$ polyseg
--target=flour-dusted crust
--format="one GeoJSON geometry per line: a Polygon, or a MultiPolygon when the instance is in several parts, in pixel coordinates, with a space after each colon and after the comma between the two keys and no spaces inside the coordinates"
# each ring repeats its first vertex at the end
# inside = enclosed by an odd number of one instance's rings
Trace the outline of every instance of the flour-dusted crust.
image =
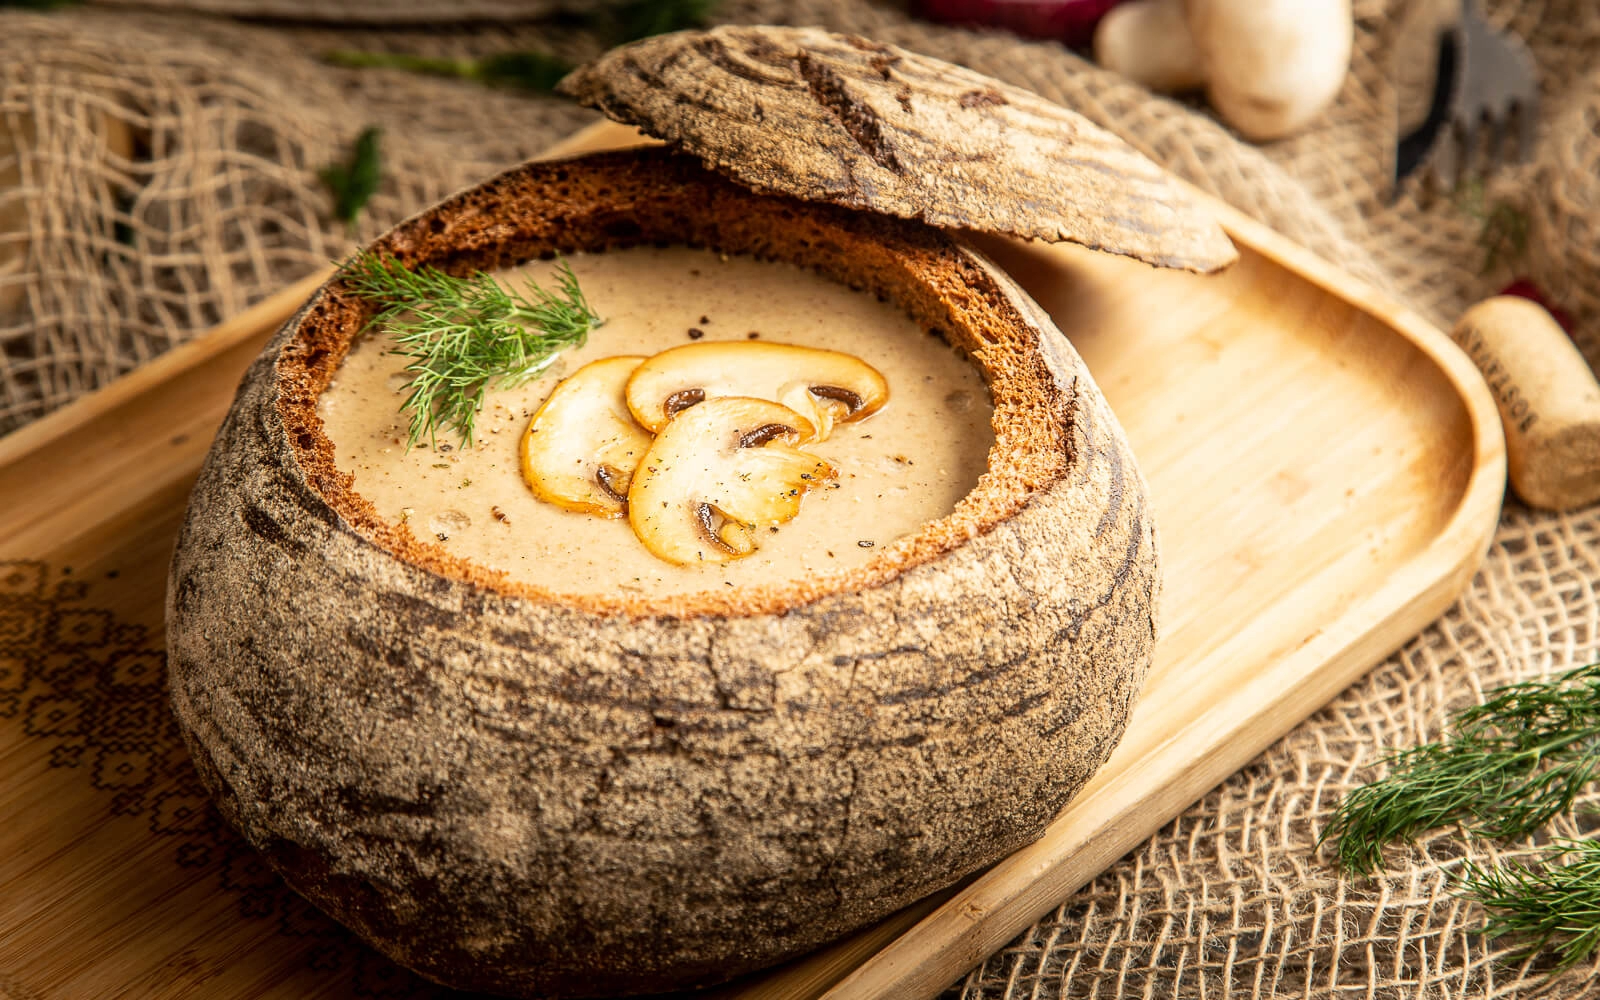
{"type": "Polygon", "coordinates": [[[248,373],[196,484],[171,571],[167,608],[173,709],[220,810],[300,892],[400,962],[451,985],[533,997],[645,992],[717,981],[791,957],[856,929],[1030,842],[1112,751],[1151,658],[1159,577],[1155,535],[1142,481],[1115,419],[1070,345],[1018,288],[979,256],[927,226],[746,192],[681,156],[657,150],[524,165],[400,225],[376,249],[455,270],[504,267],[548,253],[672,241],[794,262],[889,298],[975,359],[992,388],[997,439],[988,471],[958,509],[856,571],[756,592],[639,602],[569,598],[497,577],[381,519],[337,469],[314,406],[367,314],[331,282],[274,339],[248,373]]]}
{"type": "Polygon", "coordinates": [[[1216,222],[1155,163],[1082,116],[1029,92],[951,64],[884,44],[812,28],[725,26],[661,35],[612,50],[562,80],[560,91],[686,151],[747,187],[953,227],[1075,243],[1169,267],[1209,273],[1233,263],[1238,253],[1216,222]]]}

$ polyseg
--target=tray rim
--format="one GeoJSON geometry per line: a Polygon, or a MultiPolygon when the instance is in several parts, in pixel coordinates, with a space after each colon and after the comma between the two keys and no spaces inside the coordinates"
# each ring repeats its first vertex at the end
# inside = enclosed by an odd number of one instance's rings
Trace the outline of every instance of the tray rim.
{"type": "Polygon", "coordinates": [[[1156,763],[1215,718],[1231,720],[1216,728],[1232,734],[1227,752],[1214,752],[1200,765],[1164,784],[1127,780],[1122,794],[1100,781],[1109,764],[1081,791],[1042,836],[971,881],[911,926],[855,963],[823,991],[787,989],[789,975],[815,977],[820,970],[785,970],[774,977],[777,989],[758,988],[738,995],[765,998],[816,997],[820,1000],[875,1000],[882,997],[929,1000],[1054,908],[1067,897],[1284,736],[1440,616],[1457,599],[1479,567],[1498,527],[1506,480],[1505,443],[1499,413],[1486,382],[1459,345],[1419,313],[1218,198],[1182,182],[1235,242],[1350,306],[1408,342],[1444,376],[1464,410],[1472,432],[1471,469],[1450,516],[1426,544],[1402,561],[1378,590],[1357,602],[1238,691],[1213,706],[1192,725],[1170,732],[1132,768],[1131,774],[1155,769],[1156,763]],[[1249,735],[1249,722],[1285,712],[1296,720],[1287,730],[1249,735]],[[1154,797],[1163,802],[1161,823],[1119,822],[1154,797]],[[1098,838],[1080,837],[1072,816],[1099,811],[1112,817],[1097,826],[1098,838]],[[1066,871],[1068,858],[1079,851],[1093,856],[1087,877],[1066,871]],[[1009,876],[1019,869],[1033,875],[1024,884],[1009,876]],[[1277,683],[1278,677],[1301,678],[1297,683],[1277,683]],[[1277,692],[1266,697],[1253,696],[1257,689],[1277,692]]]}
{"type": "MultiPolygon", "coordinates": [[[[1435,619],[1457,598],[1477,569],[1498,524],[1506,477],[1505,446],[1497,407],[1480,373],[1450,337],[1419,314],[1232,206],[1184,183],[1235,242],[1350,306],[1408,342],[1443,375],[1469,420],[1473,450],[1470,471],[1449,517],[1426,544],[1402,561],[1378,590],[1351,605],[1307,640],[1185,728],[1168,733],[1128,773],[1147,772],[1201,727],[1222,733],[1229,749],[1162,782],[1127,780],[1119,790],[1093,780],[1039,839],[985,872],[873,928],[747,982],[708,991],[709,996],[822,997],[831,1000],[934,996],[1192,803],[1282,737],[1287,730],[1249,734],[1247,724],[1266,715],[1289,713],[1297,725],[1435,619]],[[1152,798],[1160,801],[1161,823],[1119,822],[1152,798]],[[1071,817],[1093,811],[1113,818],[1079,831],[1071,817]]],[[[168,382],[289,321],[336,269],[326,265],[160,357],[0,439],[0,468],[34,455],[168,382]]],[[[543,155],[553,157],[638,142],[638,132],[603,120],[571,134],[543,155]]]]}

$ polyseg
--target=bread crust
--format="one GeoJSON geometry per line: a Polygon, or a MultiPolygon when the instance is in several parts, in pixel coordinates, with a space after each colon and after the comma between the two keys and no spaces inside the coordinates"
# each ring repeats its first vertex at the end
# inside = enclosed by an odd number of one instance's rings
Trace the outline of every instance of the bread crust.
{"type": "Polygon", "coordinates": [[[951,227],[1073,243],[1163,266],[1208,273],[1233,264],[1238,254],[1223,230],[1169,174],[1126,142],[1081,115],[1027,91],[952,64],[868,39],[803,27],[729,25],[660,35],[610,50],[562,80],[559,91],[677,147],[747,188],[951,227]]]}
{"type": "Polygon", "coordinates": [[[1151,658],[1160,572],[1145,488],[1116,420],[1070,345],[1016,285],[976,253],[926,226],[746,192],[682,157],[658,149],[524,165],[405,222],[376,245],[410,264],[494,269],[551,253],[659,242],[688,243],[794,262],[891,299],[974,358],[994,394],[996,438],[988,472],[953,514],[890,546],[863,569],[743,594],[648,600],[564,597],[472,566],[382,520],[337,469],[314,406],[366,313],[332,281],[273,339],[246,376],[196,484],[172,565],[167,601],[173,708],[218,808],[300,892],[399,962],[452,986],[523,996],[587,996],[647,992],[717,982],[803,952],[861,927],[1031,841],[1112,751],[1151,658]]]}

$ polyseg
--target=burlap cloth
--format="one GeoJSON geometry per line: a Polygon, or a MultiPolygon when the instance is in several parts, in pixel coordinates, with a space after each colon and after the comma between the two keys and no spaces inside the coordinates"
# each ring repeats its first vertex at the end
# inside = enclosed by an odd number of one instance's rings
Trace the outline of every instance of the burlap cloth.
{"type": "MultiPolygon", "coordinates": [[[[326,68],[315,55],[335,47],[466,55],[533,47],[581,60],[601,44],[567,22],[535,21],[555,0],[327,4],[310,0],[175,0],[145,5],[294,18],[276,22],[115,10],[0,14],[0,430],[3,434],[151,359],[453,190],[527,156],[590,118],[565,103],[400,73],[326,68]],[[370,123],[385,129],[385,183],[354,232],[334,223],[316,173],[370,123]],[[493,21],[444,24],[464,12],[493,21]]],[[[1452,830],[1392,855],[1388,873],[1374,880],[1343,880],[1313,841],[1344,790],[1375,775],[1374,761],[1388,751],[1439,735],[1446,710],[1475,700],[1487,687],[1590,662],[1600,641],[1600,508],[1563,516],[1532,512],[1510,501],[1484,567],[1452,610],[1335,701],[953,987],[958,997],[1367,997],[1588,996],[1600,993],[1600,964],[1552,977],[1478,934],[1482,914],[1449,891],[1461,859],[1516,855],[1527,845],[1468,845],[1452,830]]],[[[1057,45],[920,24],[895,7],[839,0],[728,0],[718,16],[733,21],[815,24],[866,34],[974,67],[1081,110],[1174,170],[1447,325],[1467,305],[1518,275],[1529,275],[1577,317],[1579,342],[1594,359],[1600,323],[1600,13],[1594,0],[1490,1],[1490,18],[1529,40],[1543,71],[1544,108],[1537,162],[1494,177],[1483,202],[1505,198],[1530,220],[1526,251],[1486,273],[1472,206],[1405,193],[1391,206],[1387,190],[1397,114],[1416,104],[1422,48],[1408,0],[1357,0],[1354,68],[1339,103],[1308,135],[1262,148],[1239,143],[1209,117],[1096,70],[1057,45]]],[[[1559,833],[1582,833],[1584,820],[1557,824],[1559,833]]]]}

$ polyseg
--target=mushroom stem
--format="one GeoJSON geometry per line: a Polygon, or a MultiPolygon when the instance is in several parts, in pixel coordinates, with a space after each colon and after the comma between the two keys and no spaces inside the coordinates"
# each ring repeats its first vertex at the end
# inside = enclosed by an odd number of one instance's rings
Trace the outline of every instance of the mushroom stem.
{"type": "Polygon", "coordinates": [[[1203,60],[1210,103],[1228,123],[1250,140],[1265,141],[1286,137],[1308,126],[1336,97],[1347,74],[1353,42],[1351,0],[1185,0],[1189,27],[1203,60]]]}
{"type": "Polygon", "coordinates": [[[1106,14],[1097,27],[1093,38],[1093,54],[1097,63],[1155,91],[1170,93],[1196,89],[1205,85],[1203,61],[1188,24],[1182,0],[1134,0],[1119,5],[1106,14]]]}

